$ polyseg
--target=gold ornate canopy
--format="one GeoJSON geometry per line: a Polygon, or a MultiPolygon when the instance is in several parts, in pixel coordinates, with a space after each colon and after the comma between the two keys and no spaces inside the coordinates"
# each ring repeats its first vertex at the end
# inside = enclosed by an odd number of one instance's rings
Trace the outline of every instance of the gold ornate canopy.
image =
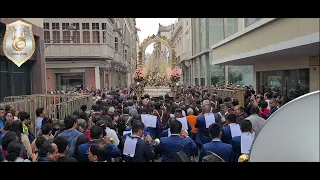
{"type": "Polygon", "coordinates": [[[149,44],[156,42],[157,43],[162,43],[167,46],[170,50],[169,63],[171,63],[171,69],[172,69],[177,65],[176,54],[173,43],[172,44],[171,40],[164,36],[156,35],[153,34],[152,36],[148,36],[140,45],[139,47],[138,58],[138,62],[137,65],[139,66],[137,67],[142,69],[142,67],[144,63],[143,58],[145,55],[145,50],[149,44]]]}

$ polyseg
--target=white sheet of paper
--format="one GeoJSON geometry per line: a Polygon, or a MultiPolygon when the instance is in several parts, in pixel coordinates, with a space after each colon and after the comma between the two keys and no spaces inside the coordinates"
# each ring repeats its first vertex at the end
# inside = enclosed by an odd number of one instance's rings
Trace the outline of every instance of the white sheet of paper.
{"type": "Polygon", "coordinates": [[[129,131],[123,131],[123,136],[130,133],[132,134],[131,130],[129,131]]]}
{"type": "Polygon", "coordinates": [[[138,141],[138,139],[136,138],[127,137],[124,144],[123,154],[131,157],[134,157],[136,148],[136,145],[138,141]]]}
{"type": "Polygon", "coordinates": [[[240,125],[235,123],[233,123],[229,124],[229,125],[231,132],[231,136],[233,137],[237,136],[241,136],[242,133],[240,129],[240,125]]]}
{"type": "Polygon", "coordinates": [[[250,152],[251,147],[254,139],[254,135],[253,133],[245,132],[243,133],[241,133],[241,153],[244,154],[249,154],[250,152]]]}
{"type": "Polygon", "coordinates": [[[176,119],[182,123],[182,130],[188,130],[188,125],[186,117],[181,117],[183,118],[178,118],[176,119]]]}
{"type": "Polygon", "coordinates": [[[182,111],[182,114],[185,118],[186,114],[186,113],[183,109],[182,111]]]}
{"type": "Polygon", "coordinates": [[[208,113],[210,114],[204,114],[206,126],[206,128],[209,128],[210,125],[214,123],[215,123],[215,117],[213,113],[208,113]]]}
{"type": "Polygon", "coordinates": [[[172,136],[171,135],[171,132],[169,127],[168,129],[168,137],[172,136]]]}
{"type": "Polygon", "coordinates": [[[146,127],[156,128],[157,120],[157,116],[146,114],[141,114],[141,119],[145,126],[146,127]]]}
{"type": "Polygon", "coordinates": [[[175,117],[174,114],[170,114],[170,117],[175,117]]]}

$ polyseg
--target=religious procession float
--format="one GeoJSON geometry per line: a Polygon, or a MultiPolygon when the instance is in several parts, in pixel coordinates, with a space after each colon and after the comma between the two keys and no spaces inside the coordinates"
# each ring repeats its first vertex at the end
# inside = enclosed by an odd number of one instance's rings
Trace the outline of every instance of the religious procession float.
{"type": "Polygon", "coordinates": [[[153,35],[144,40],[139,47],[138,62],[138,67],[134,73],[133,77],[137,87],[137,93],[141,95],[146,94],[152,97],[157,97],[166,95],[173,96],[180,84],[179,83],[182,77],[182,73],[181,72],[176,64],[176,58],[175,54],[174,47],[169,39],[164,36],[157,35],[153,35]],[[150,58],[146,61],[144,57],[145,50],[147,46],[152,43],[154,43],[154,49],[152,53],[150,58]],[[170,47],[169,57],[165,57],[161,50],[161,44],[167,45],[165,47],[170,47]]]}

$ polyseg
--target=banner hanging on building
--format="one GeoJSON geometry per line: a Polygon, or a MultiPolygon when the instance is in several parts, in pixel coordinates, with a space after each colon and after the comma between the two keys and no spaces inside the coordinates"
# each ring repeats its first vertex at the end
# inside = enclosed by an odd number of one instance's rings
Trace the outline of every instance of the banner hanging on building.
{"type": "Polygon", "coordinates": [[[15,22],[10,24],[6,24],[6,30],[5,35],[3,41],[3,49],[5,56],[9,59],[19,67],[20,67],[27,61],[32,57],[35,51],[35,41],[34,36],[32,30],[32,25],[19,20],[15,22]]]}

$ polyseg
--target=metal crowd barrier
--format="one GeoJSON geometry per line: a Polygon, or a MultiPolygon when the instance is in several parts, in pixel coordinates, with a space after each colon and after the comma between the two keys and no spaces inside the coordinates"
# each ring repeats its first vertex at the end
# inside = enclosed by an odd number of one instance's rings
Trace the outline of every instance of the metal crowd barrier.
{"type": "Polygon", "coordinates": [[[16,112],[24,111],[30,114],[31,118],[31,126],[35,127],[34,125],[36,117],[36,108],[44,108],[44,111],[47,117],[53,120],[62,120],[69,115],[76,111],[82,112],[80,108],[82,105],[87,105],[87,107],[91,107],[93,103],[93,96],[90,94],[78,94],[58,95],[52,94],[54,95],[48,94],[33,94],[35,95],[12,96],[4,98],[3,106],[9,105],[13,105],[16,112]]]}

